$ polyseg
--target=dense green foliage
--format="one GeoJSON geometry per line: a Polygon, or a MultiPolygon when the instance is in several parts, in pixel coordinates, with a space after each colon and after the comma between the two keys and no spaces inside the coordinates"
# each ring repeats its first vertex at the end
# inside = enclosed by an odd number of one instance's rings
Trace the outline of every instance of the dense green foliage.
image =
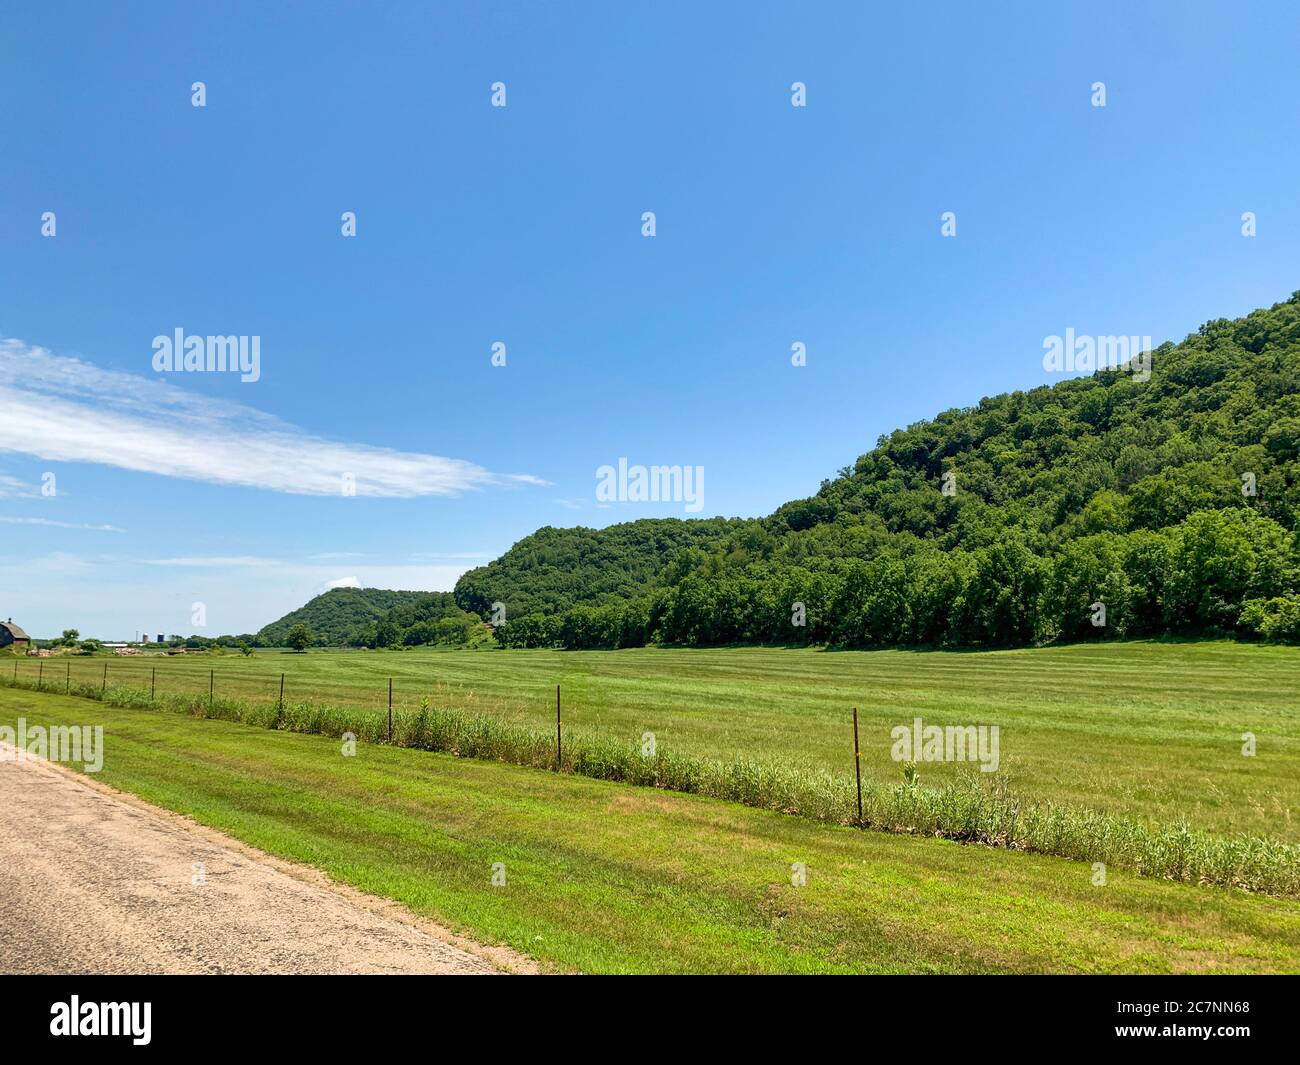
{"type": "Polygon", "coordinates": [[[489,619],[494,601],[504,603],[507,618],[536,614],[557,614],[577,605],[596,605],[627,600],[644,591],[663,571],[665,559],[686,548],[712,549],[729,535],[747,527],[751,522],[715,518],[690,521],[674,519],[646,519],[595,530],[587,528],[560,529],[547,526],[518,542],[501,558],[464,574],[456,584],[456,601],[464,608],[489,619]]]}
{"type": "Polygon", "coordinates": [[[809,498],[786,503],[766,519],[721,521],[646,520],[597,531],[544,529],[516,545],[503,558],[463,576],[456,593],[460,606],[486,615],[487,603],[505,602],[508,621],[496,633],[504,646],[621,647],[654,642],[711,645],[741,642],[987,647],[1172,633],[1300,640],[1300,557],[1296,534],[1300,510],[1300,297],[1299,292],[1288,301],[1238,320],[1212,320],[1180,344],[1157,347],[1149,381],[1119,369],[990,398],[893,432],[809,498]]]}
{"type": "Polygon", "coordinates": [[[303,606],[262,629],[256,636],[237,636],[174,638],[174,643],[194,649],[209,649],[215,646],[242,650],[241,644],[262,647],[297,647],[303,641],[292,639],[294,631],[304,627],[309,635],[307,646],[346,646],[380,648],[426,645],[462,646],[491,642],[491,632],[478,616],[460,608],[451,592],[396,591],[368,588],[336,588],[316,597],[303,606]]]}
{"type": "Polygon", "coordinates": [[[286,638],[287,646],[298,652],[303,652],[313,643],[313,635],[310,627],[303,623],[298,623],[291,628],[286,638]]]}
{"type": "Polygon", "coordinates": [[[369,588],[345,588],[332,589],[312,599],[303,606],[262,628],[251,642],[256,646],[273,647],[286,646],[289,632],[295,625],[304,624],[312,631],[316,645],[340,645],[366,623],[375,623],[396,606],[423,598],[427,593],[416,591],[398,591],[369,588]]]}
{"type": "Polygon", "coordinates": [[[491,640],[490,631],[478,616],[463,610],[456,604],[453,594],[446,592],[431,592],[398,604],[383,614],[376,622],[363,625],[351,633],[345,642],[351,646],[375,648],[393,648],[425,645],[464,646],[491,640]]]}

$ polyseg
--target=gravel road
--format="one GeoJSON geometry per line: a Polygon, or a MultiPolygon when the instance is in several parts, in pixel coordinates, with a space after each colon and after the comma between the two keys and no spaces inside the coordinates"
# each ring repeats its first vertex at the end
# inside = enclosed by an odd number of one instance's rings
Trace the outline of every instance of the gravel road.
{"type": "Polygon", "coordinates": [[[63,767],[44,762],[0,761],[0,973],[398,973],[485,974],[528,967],[503,951],[477,948],[391,904],[331,884],[321,873],[277,860],[185,819],[93,783],[63,767]]]}

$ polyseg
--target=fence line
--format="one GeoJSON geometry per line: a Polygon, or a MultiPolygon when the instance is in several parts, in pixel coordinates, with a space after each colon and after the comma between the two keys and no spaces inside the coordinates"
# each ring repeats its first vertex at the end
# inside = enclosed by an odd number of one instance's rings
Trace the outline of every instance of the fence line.
{"type": "MultiPolygon", "coordinates": [[[[201,671],[184,669],[161,670],[155,665],[85,656],[84,668],[79,656],[66,656],[65,661],[65,693],[69,690],[71,679],[86,685],[99,678],[101,691],[106,688],[110,678],[118,686],[134,686],[147,689],[154,700],[159,692],[158,681],[163,680],[166,691],[182,694],[192,690],[189,680],[201,685],[201,671]],[[78,665],[78,677],[71,677],[73,663],[78,665]]],[[[270,674],[241,671],[229,673],[225,679],[237,688],[259,688],[265,686],[282,709],[284,704],[288,673],[270,674]]],[[[365,686],[357,684],[332,689],[327,685],[309,685],[315,698],[338,701],[340,705],[370,706],[372,701],[365,695],[365,686]]],[[[43,690],[43,669],[48,656],[42,656],[29,666],[25,664],[25,656],[15,656],[10,679],[16,683],[33,668],[37,673],[38,687],[43,690]]],[[[393,679],[394,708],[401,708],[401,691],[394,678],[376,678],[380,686],[393,679]]],[[[210,688],[215,686],[215,669],[210,668],[210,688]]]]}
{"type": "MultiPolygon", "coordinates": [[[[127,674],[127,681],[137,679],[131,675],[134,668],[140,676],[147,667],[149,672],[149,700],[156,703],[158,671],[157,665],[147,666],[124,663],[113,669],[115,683],[121,687],[129,687],[118,680],[120,674],[127,674]]],[[[555,688],[556,722],[555,745],[555,764],[557,769],[563,771],[563,747],[561,725],[561,687],[558,683],[555,688]]],[[[387,743],[392,744],[394,739],[394,697],[397,690],[392,676],[387,678],[387,743]]],[[[242,672],[231,677],[255,686],[265,682],[274,685],[274,678],[242,672]]],[[[283,714],[285,707],[286,672],[279,673],[279,689],[276,704],[277,712],[283,714]]],[[[215,668],[209,668],[208,715],[213,713],[215,705],[215,668]]],[[[111,659],[103,662],[99,693],[102,700],[107,691],[111,659]]],[[[65,656],[65,694],[71,694],[71,667],[75,656],[65,656]]],[[[43,672],[46,655],[37,660],[37,690],[43,690],[43,672]]],[[[19,666],[22,658],[16,656],[11,681],[15,687],[20,681],[19,666]]],[[[181,685],[174,693],[183,696],[190,690],[181,685]]],[[[186,671],[177,671],[172,677],[185,677],[191,675],[186,671]]],[[[86,656],[90,661],[86,664],[93,665],[93,656],[86,656]]],[[[361,709],[367,709],[363,702],[356,705],[361,709]]],[[[330,698],[327,692],[323,697],[330,698]]]]}

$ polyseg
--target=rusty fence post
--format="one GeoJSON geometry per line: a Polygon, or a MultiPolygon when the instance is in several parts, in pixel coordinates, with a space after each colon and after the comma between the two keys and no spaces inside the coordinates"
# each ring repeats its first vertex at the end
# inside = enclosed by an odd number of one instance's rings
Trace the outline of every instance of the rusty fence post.
{"type": "Polygon", "coordinates": [[[862,807],[862,799],[860,753],[858,722],[858,709],[853,707],[853,739],[857,793],[857,821],[860,826],[863,820],[862,807]]]}

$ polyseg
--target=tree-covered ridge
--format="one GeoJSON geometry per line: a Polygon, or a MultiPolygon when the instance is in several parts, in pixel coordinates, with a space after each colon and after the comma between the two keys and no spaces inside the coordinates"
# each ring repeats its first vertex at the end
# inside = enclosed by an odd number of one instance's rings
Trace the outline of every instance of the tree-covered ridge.
{"type": "Polygon", "coordinates": [[[351,632],[344,642],[359,647],[393,647],[435,644],[457,646],[491,641],[490,631],[479,616],[459,608],[452,592],[427,592],[397,604],[375,621],[364,624],[351,632]]]}
{"type": "Polygon", "coordinates": [[[1210,322],[1178,346],[1166,344],[1156,350],[1151,380],[1143,382],[1120,370],[982,400],[977,407],[953,410],[890,435],[811,499],[785,505],[774,516],[792,530],[851,516],[878,515],[886,529],[934,539],[944,546],[980,546],[1007,522],[1024,530],[1038,548],[1049,549],[1085,531],[1165,528],[1197,510],[1246,505],[1294,530],[1300,490],[1293,475],[1300,430],[1300,304],[1300,293],[1289,301],[1239,320],[1210,322]],[[934,500],[937,483],[945,469],[954,471],[958,493],[934,500]],[[1257,495],[1243,496],[1241,476],[1255,473],[1257,495]]]}
{"type": "Polygon", "coordinates": [[[336,588],[316,597],[303,606],[264,628],[253,638],[256,646],[285,646],[291,644],[290,634],[298,625],[305,625],[314,646],[395,647],[432,644],[461,645],[490,640],[490,632],[477,615],[460,609],[451,592],[397,591],[368,588],[336,588]]]}
{"type": "Polygon", "coordinates": [[[710,644],[737,642],[1006,646],[1051,640],[1184,633],[1222,633],[1283,639],[1300,638],[1300,571],[1296,535],[1300,509],[1300,292],[1289,300],[1241,319],[1211,321],[1180,344],[1156,348],[1149,381],[1120,369],[990,398],[893,432],[809,498],[785,504],[765,520],[708,522],[653,519],[595,531],[546,529],[522,541],[495,563],[466,575],[456,589],[459,604],[482,613],[493,599],[515,606],[497,637],[509,645],[621,646],[653,641],[710,644]]]}
{"type": "Polygon", "coordinates": [[[367,623],[373,624],[396,606],[414,601],[428,594],[424,592],[344,587],[332,589],[313,598],[303,606],[262,628],[256,635],[256,643],[261,646],[285,646],[289,632],[295,625],[304,624],[311,630],[316,645],[338,645],[367,623]]]}
{"type": "Polygon", "coordinates": [[[507,618],[534,614],[557,614],[579,604],[595,605],[626,600],[640,594],[661,574],[666,560],[683,548],[712,548],[729,534],[752,523],[717,518],[696,520],[653,518],[610,526],[600,530],[583,527],[562,529],[546,526],[516,543],[499,559],[463,574],[455,588],[456,601],[464,608],[490,619],[493,602],[504,603],[507,618]]]}

